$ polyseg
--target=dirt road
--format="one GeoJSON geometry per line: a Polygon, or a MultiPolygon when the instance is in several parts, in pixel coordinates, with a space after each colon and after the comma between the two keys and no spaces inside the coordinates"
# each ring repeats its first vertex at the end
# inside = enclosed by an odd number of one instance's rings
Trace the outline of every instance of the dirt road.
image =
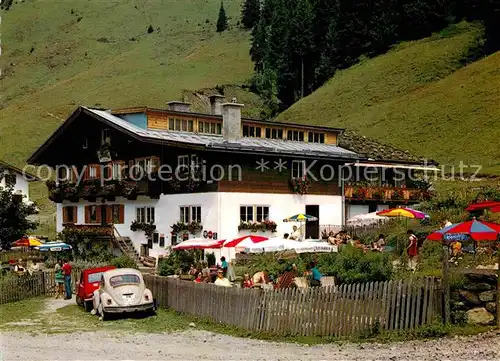
{"type": "Polygon", "coordinates": [[[1,335],[1,353],[4,361],[89,360],[252,360],[417,360],[472,360],[477,361],[484,360],[493,361],[500,360],[500,336],[494,333],[479,336],[428,341],[415,341],[385,345],[370,344],[358,345],[354,344],[310,346],[274,343],[238,338],[201,331],[191,331],[173,334],[118,334],[112,335],[108,332],[89,332],[72,334],[36,335],[5,333],[1,335]]]}

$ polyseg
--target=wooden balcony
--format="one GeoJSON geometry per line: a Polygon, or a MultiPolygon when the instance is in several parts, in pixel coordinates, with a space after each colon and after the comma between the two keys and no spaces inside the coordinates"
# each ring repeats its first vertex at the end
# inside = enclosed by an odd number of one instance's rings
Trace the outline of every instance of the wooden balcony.
{"type": "Polygon", "coordinates": [[[84,236],[95,237],[114,237],[113,225],[102,225],[98,224],[94,225],[82,225],[68,224],[64,224],[64,232],[69,233],[73,233],[84,236]]]}
{"type": "Polygon", "coordinates": [[[424,189],[401,187],[381,186],[383,187],[364,184],[351,184],[344,187],[344,194],[347,200],[361,202],[366,201],[389,202],[416,203],[430,199],[431,195],[430,192],[424,189]]]}
{"type": "Polygon", "coordinates": [[[53,202],[60,203],[64,200],[68,200],[73,202],[77,202],[81,199],[95,202],[97,198],[105,198],[110,201],[114,201],[117,197],[121,196],[133,201],[140,195],[146,195],[153,199],[158,199],[161,193],[161,186],[160,181],[151,182],[146,179],[138,181],[125,180],[119,181],[115,180],[107,181],[103,184],[98,180],[85,180],[78,184],[67,182],[57,184],[51,180],[46,183],[49,190],[49,197],[53,202]]]}

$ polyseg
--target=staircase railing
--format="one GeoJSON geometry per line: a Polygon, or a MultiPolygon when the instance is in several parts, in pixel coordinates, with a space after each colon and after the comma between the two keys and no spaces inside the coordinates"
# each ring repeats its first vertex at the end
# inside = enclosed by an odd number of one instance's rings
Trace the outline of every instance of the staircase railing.
{"type": "Polygon", "coordinates": [[[128,255],[129,255],[130,250],[131,251],[127,243],[123,241],[121,236],[115,225],[113,225],[114,240],[115,242],[119,247],[123,254],[128,255]]]}

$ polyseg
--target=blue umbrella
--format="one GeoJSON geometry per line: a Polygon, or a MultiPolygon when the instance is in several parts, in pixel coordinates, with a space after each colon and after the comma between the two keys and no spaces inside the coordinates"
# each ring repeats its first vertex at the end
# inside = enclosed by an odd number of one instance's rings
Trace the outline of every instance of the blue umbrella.
{"type": "Polygon", "coordinates": [[[54,252],[63,251],[67,251],[72,250],[72,246],[62,242],[48,242],[39,246],[34,248],[42,252],[52,251],[54,252]]]}

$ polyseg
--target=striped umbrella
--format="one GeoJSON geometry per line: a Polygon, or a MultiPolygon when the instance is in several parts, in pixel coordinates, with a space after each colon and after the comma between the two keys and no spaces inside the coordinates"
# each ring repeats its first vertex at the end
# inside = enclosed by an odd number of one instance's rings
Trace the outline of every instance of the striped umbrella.
{"type": "Polygon", "coordinates": [[[225,240],[215,240],[200,238],[196,238],[194,239],[190,239],[182,242],[171,248],[174,250],[179,250],[202,249],[220,249],[225,240]]]}
{"type": "Polygon", "coordinates": [[[48,242],[39,246],[34,248],[42,252],[53,251],[51,252],[66,251],[72,250],[72,246],[62,242],[56,242],[48,242]]]}
{"type": "Polygon", "coordinates": [[[416,219],[420,219],[429,218],[429,217],[426,213],[410,208],[391,208],[393,209],[388,209],[377,212],[376,215],[380,216],[391,217],[402,217],[416,219]]]}
{"type": "Polygon", "coordinates": [[[252,235],[243,236],[235,239],[224,242],[223,246],[229,248],[240,247],[244,248],[252,245],[256,243],[259,243],[265,241],[269,239],[268,237],[253,235],[252,235]]]}
{"type": "Polygon", "coordinates": [[[31,237],[24,237],[14,242],[13,245],[15,247],[34,247],[42,245],[42,244],[38,238],[30,236],[31,237]]]}
{"type": "Polygon", "coordinates": [[[301,213],[287,218],[282,221],[285,222],[298,222],[315,221],[319,219],[317,217],[301,213]]]}
{"type": "Polygon", "coordinates": [[[498,239],[500,232],[500,225],[495,223],[479,221],[474,218],[473,220],[452,225],[432,233],[426,238],[433,241],[451,242],[458,241],[465,241],[471,239],[478,241],[494,241],[498,239]]]}

